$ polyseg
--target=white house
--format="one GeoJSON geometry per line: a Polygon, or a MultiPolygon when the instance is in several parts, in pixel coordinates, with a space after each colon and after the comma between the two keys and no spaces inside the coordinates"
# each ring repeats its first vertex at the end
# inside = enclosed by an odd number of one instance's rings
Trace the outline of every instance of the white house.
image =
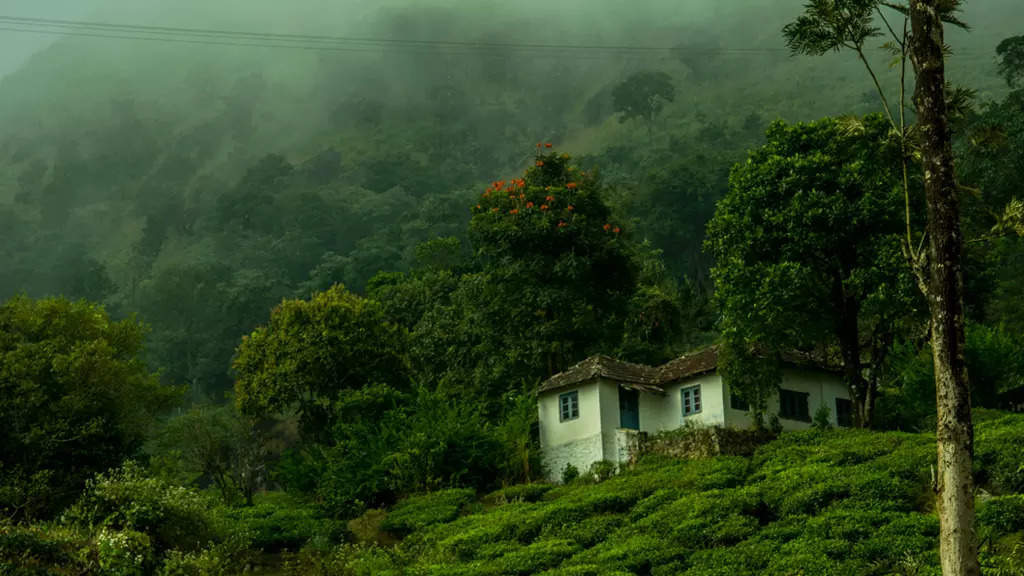
{"type": "MultiPolygon", "coordinates": [[[[718,347],[711,347],[657,367],[621,362],[605,356],[593,356],[542,383],[538,390],[539,430],[544,463],[551,480],[558,481],[567,464],[572,464],[582,473],[597,461],[627,462],[634,456],[641,433],[654,433],[678,428],[688,423],[746,428],[753,423],[748,407],[732,394],[717,372],[718,347]]],[[[784,356],[783,374],[779,392],[768,402],[768,414],[777,414],[784,430],[798,430],[810,427],[813,415],[820,406],[827,406],[833,425],[850,426],[853,410],[849,393],[838,370],[813,361],[809,356],[792,353],[784,356]]]]}

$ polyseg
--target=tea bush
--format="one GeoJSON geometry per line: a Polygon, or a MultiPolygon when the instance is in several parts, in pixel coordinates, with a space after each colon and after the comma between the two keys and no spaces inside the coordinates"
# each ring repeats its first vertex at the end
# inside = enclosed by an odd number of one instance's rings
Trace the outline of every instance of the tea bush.
{"type": "MultiPolygon", "coordinates": [[[[498,575],[529,574],[591,576],[728,576],[868,574],[938,575],[938,524],[933,512],[930,474],[936,454],[932,435],[843,429],[821,429],[787,434],[758,448],[752,457],[725,456],[696,460],[679,460],[661,455],[645,455],[636,465],[598,483],[575,482],[552,487],[533,485],[509,488],[487,495],[485,508],[455,518],[451,508],[428,514],[444,494],[412,499],[391,514],[410,532],[392,555],[387,569],[409,574],[498,575]]],[[[980,475],[1003,491],[1013,491],[1021,459],[1017,455],[1024,436],[1024,417],[984,412],[977,426],[980,475]]],[[[1024,501],[1015,495],[991,498],[978,508],[979,529],[986,539],[999,539],[999,545],[983,547],[986,565],[1001,570],[1012,558],[1015,542],[1024,541],[1024,501]]],[[[375,556],[378,552],[349,550],[348,554],[375,556]]]]}

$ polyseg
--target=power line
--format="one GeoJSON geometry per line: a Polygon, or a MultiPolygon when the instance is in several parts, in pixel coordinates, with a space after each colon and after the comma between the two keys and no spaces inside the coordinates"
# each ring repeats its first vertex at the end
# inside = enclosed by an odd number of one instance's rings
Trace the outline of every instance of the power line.
{"type": "Polygon", "coordinates": [[[320,44],[345,44],[459,48],[513,50],[576,50],[583,51],[655,53],[662,52],[684,52],[698,54],[744,54],[783,53],[788,52],[783,48],[748,47],[687,49],[665,46],[572,44],[487,42],[483,41],[429,40],[335,36],[304,34],[293,34],[215,29],[141,25],[91,21],[82,21],[8,16],[0,15],[0,21],[21,27],[17,31],[32,32],[32,27],[55,28],[61,30],[90,30],[111,32],[144,34],[155,38],[187,36],[191,37],[282,42],[294,42],[320,44]]]}
{"type": "MultiPolygon", "coordinates": [[[[0,15],[0,31],[20,33],[204,45],[339,52],[368,53],[400,52],[427,55],[468,55],[488,52],[504,56],[513,53],[536,55],[540,52],[567,51],[557,56],[578,59],[603,59],[611,56],[644,59],[652,59],[660,54],[662,60],[681,55],[782,55],[788,53],[786,48],[748,47],[724,48],[692,48],[659,46],[575,44],[514,43],[474,41],[401,39],[259,32],[219,29],[158,26],[11,16],[0,15]]],[[[971,53],[959,53],[955,56],[969,56],[971,53]]]]}

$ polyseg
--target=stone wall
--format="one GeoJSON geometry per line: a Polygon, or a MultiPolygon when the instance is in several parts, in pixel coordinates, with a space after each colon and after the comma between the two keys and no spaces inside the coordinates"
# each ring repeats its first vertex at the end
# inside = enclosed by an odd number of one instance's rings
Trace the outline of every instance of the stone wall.
{"type": "Polygon", "coordinates": [[[561,482],[562,473],[567,464],[572,464],[582,473],[586,472],[593,462],[604,460],[602,433],[590,436],[555,446],[545,447],[543,451],[543,463],[548,480],[552,482],[561,482]]]}
{"type": "Polygon", "coordinates": [[[741,430],[725,427],[698,427],[694,428],[681,428],[648,437],[639,449],[644,453],[659,454],[676,458],[692,459],[697,458],[705,458],[720,455],[736,455],[747,456],[752,455],[758,446],[774,439],[774,435],[768,430],[741,430]]]}

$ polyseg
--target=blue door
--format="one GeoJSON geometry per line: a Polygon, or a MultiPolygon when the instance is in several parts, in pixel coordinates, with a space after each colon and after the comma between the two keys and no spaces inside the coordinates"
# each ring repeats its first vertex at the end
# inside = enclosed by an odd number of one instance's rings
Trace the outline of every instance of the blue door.
{"type": "Polygon", "coordinates": [[[628,429],[639,430],[639,395],[637,391],[619,387],[619,394],[620,420],[620,427],[628,429]]]}

